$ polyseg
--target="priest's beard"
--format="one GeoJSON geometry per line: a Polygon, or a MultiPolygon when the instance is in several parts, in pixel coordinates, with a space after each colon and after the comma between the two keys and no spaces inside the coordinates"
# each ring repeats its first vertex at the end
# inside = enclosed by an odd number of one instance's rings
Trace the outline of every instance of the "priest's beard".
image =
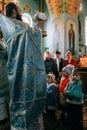
{"type": "Polygon", "coordinates": [[[22,21],[22,19],[20,15],[18,13],[16,16],[16,19],[22,21]]]}

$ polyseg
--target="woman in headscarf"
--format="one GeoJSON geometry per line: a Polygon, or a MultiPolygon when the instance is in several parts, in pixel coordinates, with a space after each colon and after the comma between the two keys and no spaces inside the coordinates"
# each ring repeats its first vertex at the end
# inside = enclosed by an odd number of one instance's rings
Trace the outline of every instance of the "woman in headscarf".
{"type": "Polygon", "coordinates": [[[75,59],[73,59],[72,54],[70,51],[67,51],[65,54],[65,60],[63,60],[62,67],[66,67],[64,66],[70,65],[74,66],[76,69],[78,67],[77,63],[75,59]]]}

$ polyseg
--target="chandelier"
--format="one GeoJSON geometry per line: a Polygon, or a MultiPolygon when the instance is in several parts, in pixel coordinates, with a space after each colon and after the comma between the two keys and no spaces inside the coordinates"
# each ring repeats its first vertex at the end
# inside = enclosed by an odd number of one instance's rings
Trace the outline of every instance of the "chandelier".
{"type": "Polygon", "coordinates": [[[56,18],[59,16],[61,16],[63,14],[69,14],[67,15],[72,16],[76,18],[77,18],[79,11],[80,5],[82,0],[46,0],[46,3],[50,14],[51,18],[55,19],[56,18]]]}

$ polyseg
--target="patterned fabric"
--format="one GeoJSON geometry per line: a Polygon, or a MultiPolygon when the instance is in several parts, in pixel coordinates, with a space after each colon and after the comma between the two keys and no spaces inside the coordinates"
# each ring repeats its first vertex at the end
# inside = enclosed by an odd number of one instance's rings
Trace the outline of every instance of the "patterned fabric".
{"type": "MultiPolygon", "coordinates": [[[[43,120],[42,113],[39,118],[37,118],[39,119],[32,123],[32,125],[27,129],[30,130],[44,130],[43,121],[43,120]]],[[[21,129],[15,128],[12,126],[11,125],[11,130],[23,130],[21,129]]]]}
{"type": "Polygon", "coordinates": [[[4,44],[0,43],[0,121],[3,120],[8,117],[7,109],[7,105],[6,104],[7,100],[6,96],[8,95],[8,80],[7,76],[6,63],[6,57],[5,59],[6,53],[6,48],[2,45],[4,44]]]}
{"type": "Polygon", "coordinates": [[[18,130],[29,130],[29,127],[34,125],[37,120],[38,122],[38,118],[43,110],[46,96],[46,77],[44,63],[42,58],[40,46],[41,44],[41,34],[39,30],[32,30],[34,29],[28,27],[27,25],[22,22],[16,21],[18,20],[13,20],[4,16],[0,14],[0,25],[4,36],[5,44],[6,42],[8,56],[7,69],[9,82],[10,94],[10,118],[11,126],[12,126],[18,130]]]}
{"type": "Polygon", "coordinates": [[[7,93],[8,89],[8,80],[6,66],[6,57],[5,59],[6,55],[6,48],[2,45],[4,44],[0,43],[0,97],[6,96],[4,95],[7,93]]]}
{"type": "Polygon", "coordinates": [[[4,96],[5,97],[0,97],[0,121],[3,120],[8,117],[7,110],[6,101],[6,97],[4,96]]]}

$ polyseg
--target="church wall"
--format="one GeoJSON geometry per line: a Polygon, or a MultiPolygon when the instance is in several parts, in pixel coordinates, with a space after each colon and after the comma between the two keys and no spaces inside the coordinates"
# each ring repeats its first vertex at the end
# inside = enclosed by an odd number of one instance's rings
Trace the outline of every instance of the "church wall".
{"type": "MultiPolygon", "coordinates": [[[[84,21],[85,23],[85,18],[87,15],[87,2],[86,0],[82,0],[83,8],[82,13],[81,11],[79,17],[80,15],[81,27],[81,38],[79,42],[79,38],[78,25],[78,20],[73,18],[74,17],[69,17],[66,15],[62,15],[62,17],[59,17],[54,20],[53,21],[50,17],[46,3],[46,1],[44,0],[42,0],[42,11],[45,12],[46,12],[48,19],[49,20],[45,23],[44,30],[46,30],[47,34],[47,36],[43,38],[42,39],[42,52],[47,51],[45,50],[49,50],[52,54],[53,52],[54,54],[57,49],[61,52],[63,58],[66,51],[69,47],[68,42],[68,36],[67,38],[69,26],[68,25],[72,22],[74,24],[75,36],[75,49],[76,53],[75,57],[78,57],[79,43],[86,45],[85,44],[85,28],[84,21]]],[[[17,0],[18,4],[21,6],[22,12],[28,12],[33,18],[35,10],[39,10],[40,8],[40,0],[17,0]],[[29,7],[29,10],[25,9],[26,5],[30,6],[29,7]]]]}
{"type": "MultiPolygon", "coordinates": [[[[85,47],[85,18],[87,15],[87,2],[86,0],[82,0],[82,9],[79,13],[79,15],[81,26],[80,31],[81,29],[81,33],[80,35],[79,29],[78,16],[77,18],[71,17],[66,15],[60,18],[60,17],[53,21],[50,17],[47,6],[44,6],[45,7],[44,10],[47,14],[48,16],[48,20],[46,24],[46,30],[48,35],[45,39],[44,37],[44,49],[45,47],[44,51],[47,50],[51,51],[53,54],[57,48],[58,49],[61,51],[63,58],[64,56],[64,54],[69,47],[68,43],[68,39],[67,34],[68,36],[69,23],[73,23],[74,24],[75,36],[75,53],[74,57],[77,58],[78,58],[79,49],[79,45],[80,43],[84,45],[85,47]],[[55,23],[57,23],[57,27],[56,30],[57,34],[54,35],[57,35],[58,33],[59,30],[57,29],[60,28],[61,32],[60,30],[60,35],[58,36],[57,37],[58,42],[57,43],[53,42],[54,33],[55,23]],[[64,33],[61,31],[63,31],[61,26],[62,24],[62,22],[64,23],[64,33]],[[61,40],[62,42],[60,44],[60,48],[58,45],[61,40]],[[61,23],[60,21],[61,21],[62,21],[61,23]],[[64,47],[61,47],[62,46],[64,47]]],[[[87,46],[86,48],[86,55],[87,53],[87,46]]],[[[46,5],[46,3],[44,4],[46,5]]]]}
{"type": "Polygon", "coordinates": [[[22,12],[26,12],[29,13],[33,18],[33,16],[35,12],[35,10],[39,10],[39,1],[37,0],[17,0],[17,2],[20,6],[22,10],[22,12]],[[29,11],[26,7],[27,4],[29,8],[29,11]]]}

